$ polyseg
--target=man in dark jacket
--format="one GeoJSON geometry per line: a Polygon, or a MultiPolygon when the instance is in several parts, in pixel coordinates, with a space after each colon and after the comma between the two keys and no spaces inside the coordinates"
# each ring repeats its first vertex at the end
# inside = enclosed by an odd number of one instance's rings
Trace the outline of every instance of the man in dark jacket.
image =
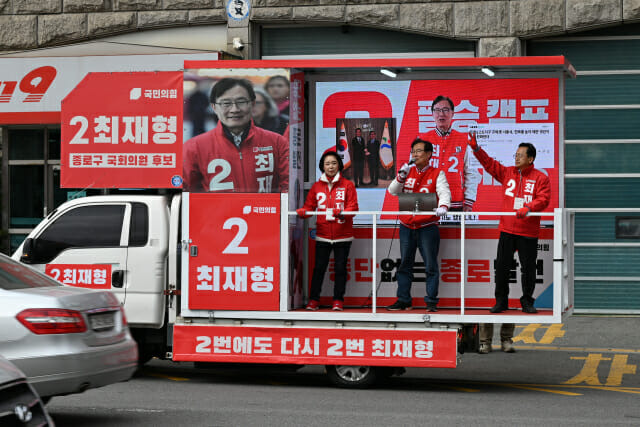
{"type": "Polygon", "coordinates": [[[356,188],[363,184],[364,167],[365,149],[365,141],[362,135],[361,128],[355,128],[355,136],[351,142],[353,153],[354,177],[353,177],[356,188]]]}
{"type": "Polygon", "coordinates": [[[380,141],[376,137],[376,132],[372,130],[369,134],[369,140],[367,143],[365,153],[368,162],[370,179],[370,184],[377,186],[378,184],[379,171],[379,167],[380,159],[379,160],[380,141]]]}

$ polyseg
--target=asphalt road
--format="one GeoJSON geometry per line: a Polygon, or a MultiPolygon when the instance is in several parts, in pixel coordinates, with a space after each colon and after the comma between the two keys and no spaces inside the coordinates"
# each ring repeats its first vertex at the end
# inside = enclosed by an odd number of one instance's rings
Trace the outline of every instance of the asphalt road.
{"type": "Polygon", "coordinates": [[[272,368],[242,366],[197,370],[192,364],[153,360],[130,381],[76,395],[55,398],[47,405],[58,426],[320,426],[328,425],[375,426],[447,425],[496,426],[531,425],[566,426],[640,425],[640,317],[593,317],[573,316],[563,325],[523,325],[516,328],[515,345],[517,352],[509,355],[500,351],[498,338],[494,340],[494,351],[488,355],[462,354],[457,369],[412,369],[369,390],[349,390],[334,388],[324,374],[322,367],[312,366],[293,372],[272,368]]]}

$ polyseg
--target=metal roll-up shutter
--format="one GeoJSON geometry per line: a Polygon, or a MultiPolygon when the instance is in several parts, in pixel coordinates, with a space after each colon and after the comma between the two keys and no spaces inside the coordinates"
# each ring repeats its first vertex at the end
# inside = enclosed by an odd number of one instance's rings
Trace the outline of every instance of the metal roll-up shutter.
{"type": "Polygon", "coordinates": [[[588,208],[596,211],[576,213],[574,265],[575,271],[575,312],[640,313],[640,225],[626,234],[617,233],[616,223],[630,217],[633,223],[640,223],[640,117],[640,25],[627,25],[564,37],[528,41],[527,55],[565,55],[577,70],[577,78],[566,81],[565,125],[566,129],[565,152],[565,207],[570,208],[588,208]],[[611,212],[612,208],[637,209],[624,212],[611,212]]]}
{"type": "Polygon", "coordinates": [[[473,57],[475,50],[475,43],[471,41],[453,40],[395,31],[345,25],[329,27],[310,27],[262,28],[260,36],[261,44],[261,55],[262,59],[281,58],[292,58],[345,55],[346,56],[383,54],[387,57],[396,56],[443,57],[473,57]]]}

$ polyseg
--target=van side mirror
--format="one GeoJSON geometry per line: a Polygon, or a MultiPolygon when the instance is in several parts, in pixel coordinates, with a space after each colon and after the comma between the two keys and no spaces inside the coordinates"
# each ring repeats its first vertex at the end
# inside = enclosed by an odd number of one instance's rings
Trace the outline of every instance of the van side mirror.
{"type": "Polygon", "coordinates": [[[35,246],[33,238],[27,238],[24,242],[22,248],[22,254],[20,258],[20,261],[26,264],[33,263],[34,256],[33,252],[35,246]]]}

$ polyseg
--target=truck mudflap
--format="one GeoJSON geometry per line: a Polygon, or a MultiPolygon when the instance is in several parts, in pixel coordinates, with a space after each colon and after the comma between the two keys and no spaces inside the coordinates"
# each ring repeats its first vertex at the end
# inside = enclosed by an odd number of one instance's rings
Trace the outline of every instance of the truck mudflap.
{"type": "Polygon", "coordinates": [[[290,364],[343,365],[456,368],[457,330],[346,328],[271,327],[253,326],[174,325],[173,361],[290,364]]]}

